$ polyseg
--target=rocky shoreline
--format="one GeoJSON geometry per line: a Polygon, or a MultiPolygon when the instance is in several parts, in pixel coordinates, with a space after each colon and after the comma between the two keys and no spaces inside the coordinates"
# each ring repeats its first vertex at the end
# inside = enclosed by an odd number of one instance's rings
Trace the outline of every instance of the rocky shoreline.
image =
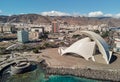
{"type": "Polygon", "coordinates": [[[102,81],[100,80],[105,81],[114,81],[112,82],[120,81],[120,76],[119,78],[120,74],[120,70],[109,69],[105,69],[99,70],[101,69],[86,68],[77,68],[65,67],[61,67],[55,66],[57,67],[51,67],[47,64],[45,60],[44,60],[40,62],[36,62],[40,64],[43,69],[44,69],[46,73],[46,77],[49,77],[49,75],[70,75],[79,77],[83,77],[91,79],[99,80],[102,81]]]}
{"type": "Polygon", "coordinates": [[[85,77],[86,78],[99,80],[106,81],[120,81],[120,76],[119,78],[120,74],[120,71],[116,71],[106,70],[97,70],[89,68],[74,68],[76,69],[70,68],[60,68],[50,67],[46,67],[46,72],[47,76],[52,75],[70,75],[80,77],[85,77]]]}

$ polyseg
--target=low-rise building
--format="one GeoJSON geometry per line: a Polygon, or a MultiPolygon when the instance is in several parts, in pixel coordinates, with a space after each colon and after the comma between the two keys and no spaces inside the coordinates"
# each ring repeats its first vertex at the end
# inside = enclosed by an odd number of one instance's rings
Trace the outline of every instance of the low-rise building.
{"type": "Polygon", "coordinates": [[[42,35],[38,32],[29,32],[29,39],[32,40],[36,40],[40,39],[40,35],[42,35]]]}
{"type": "Polygon", "coordinates": [[[44,35],[44,27],[31,27],[30,30],[29,34],[29,38],[32,40],[36,40],[41,38],[40,37],[44,35]]]}
{"type": "Polygon", "coordinates": [[[116,52],[120,52],[120,39],[119,38],[115,38],[114,41],[114,46],[113,51],[116,52]]]}
{"type": "Polygon", "coordinates": [[[0,24],[0,33],[12,33],[16,32],[16,29],[14,25],[8,24],[0,24]]]}
{"type": "Polygon", "coordinates": [[[32,32],[38,32],[44,34],[44,27],[31,27],[30,30],[32,32]]]}

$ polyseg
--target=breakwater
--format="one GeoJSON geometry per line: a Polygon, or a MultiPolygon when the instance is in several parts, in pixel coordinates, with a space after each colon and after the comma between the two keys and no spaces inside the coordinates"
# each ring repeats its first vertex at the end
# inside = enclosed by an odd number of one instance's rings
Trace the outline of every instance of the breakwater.
{"type": "Polygon", "coordinates": [[[83,77],[87,78],[100,80],[105,81],[120,81],[120,76],[119,78],[120,74],[120,71],[112,70],[97,70],[89,68],[73,68],[75,69],[71,68],[61,68],[47,67],[46,70],[47,75],[71,75],[79,77],[83,77]]]}

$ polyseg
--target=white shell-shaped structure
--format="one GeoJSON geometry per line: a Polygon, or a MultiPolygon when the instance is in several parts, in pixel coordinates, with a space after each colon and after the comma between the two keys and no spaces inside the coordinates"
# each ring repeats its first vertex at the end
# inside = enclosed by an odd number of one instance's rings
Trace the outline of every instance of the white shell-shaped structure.
{"type": "Polygon", "coordinates": [[[58,50],[59,54],[62,55],[69,53],[74,53],[79,55],[83,57],[87,60],[90,58],[94,61],[95,61],[94,56],[96,48],[97,45],[99,50],[100,51],[103,56],[103,57],[108,65],[111,58],[112,54],[110,53],[109,48],[107,44],[101,36],[93,32],[89,31],[81,31],[80,33],[84,34],[85,35],[89,37],[87,37],[82,39],[77,41],[78,42],[73,43],[70,47],[66,48],[64,48],[60,47],[58,50]],[[93,41],[91,41],[92,38],[93,41]]]}

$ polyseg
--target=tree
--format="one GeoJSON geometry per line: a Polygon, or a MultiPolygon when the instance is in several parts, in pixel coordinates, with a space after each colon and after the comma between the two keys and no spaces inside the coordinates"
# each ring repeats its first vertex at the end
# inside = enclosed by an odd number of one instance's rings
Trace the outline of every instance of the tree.
{"type": "Polygon", "coordinates": [[[94,30],[95,33],[100,34],[100,31],[98,30],[94,30]]]}
{"type": "Polygon", "coordinates": [[[109,31],[105,31],[107,32],[102,32],[102,35],[100,35],[104,38],[108,37],[109,35],[109,31]]]}
{"type": "Polygon", "coordinates": [[[10,51],[5,49],[4,47],[0,47],[0,55],[9,54],[10,52],[10,51]]]}
{"type": "Polygon", "coordinates": [[[75,35],[73,35],[72,38],[78,38],[82,35],[77,34],[75,35]]]}
{"type": "Polygon", "coordinates": [[[49,46],[50,48],[50,44],[48,43],[44,43],[44,46],[48,48],[49,46]]]}
{"type": "Polygon", "coordinates": [[[34,53],[39,53],[39,49],[36,48],[34,49],[33,50],[34,53]]]}

